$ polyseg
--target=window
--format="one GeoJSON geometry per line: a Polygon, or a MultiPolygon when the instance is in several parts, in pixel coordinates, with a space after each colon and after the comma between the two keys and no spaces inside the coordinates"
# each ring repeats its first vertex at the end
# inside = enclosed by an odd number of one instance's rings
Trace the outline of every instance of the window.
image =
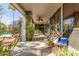
{"type": "Polygon", "coordinates": [[[74,17],[71,17],[64,20],[64,31],[63,36],[65,37],[69,37],[73,29],[74,21],[74,17]]]}
{"type": "Polygon", "coordinates": [[[64,30],[71,29],[73,27],[74,23],[74,17],[71,17],[64,20],[64,30]]]}

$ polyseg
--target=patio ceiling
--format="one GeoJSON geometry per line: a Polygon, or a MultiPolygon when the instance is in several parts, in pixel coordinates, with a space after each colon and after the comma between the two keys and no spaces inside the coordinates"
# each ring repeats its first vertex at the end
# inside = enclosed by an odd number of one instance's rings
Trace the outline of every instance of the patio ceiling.
{"type": "Polygon", "coordinates": [[[64,19],[69,17],[75,12],[79,12],[79,4],[77,3],[65,3],[64,6],[63,10],[64,8],[64,19]]]}
{"type": "Polygon", "coordinates": [[[20,3],[17,5],[21,7],[20,8],[25,12],[28,11],[32,11],[33,18],[34,22],[38,24],[42,24],[47,23],[47,22],[54,13],[60,8],[61,4],[59,3],[20,3]],[[40,17],[44,20],[43,21],[39,21],[41,22],[37,21],[40,16],[42,16],[40,17]]]}

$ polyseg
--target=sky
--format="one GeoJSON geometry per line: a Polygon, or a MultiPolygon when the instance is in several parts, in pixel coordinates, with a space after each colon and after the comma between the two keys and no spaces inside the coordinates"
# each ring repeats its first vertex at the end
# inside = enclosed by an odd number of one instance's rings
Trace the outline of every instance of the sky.
{"type": "MultiPolygon", "coordinates": [[[[3,14],[1,19],[0,19],[2,23],[5,23],[7,25],[12,23],[13,19],[13,11],[10,9],[9,8],[10,4],[6,3],[0,3],[0,6],[4,9],[2,10],[3,14]]],[[[22,16],[20,12],[16,9],[14,12],[14,20],[19,20],[19,16],[20,18],[22,16]]]]}
{"type": "Polygon", "coordinates": [[[74,18],[72,17],[64,20],[64,24],[74,25],[73,24],[74,22],[74,18]]]}

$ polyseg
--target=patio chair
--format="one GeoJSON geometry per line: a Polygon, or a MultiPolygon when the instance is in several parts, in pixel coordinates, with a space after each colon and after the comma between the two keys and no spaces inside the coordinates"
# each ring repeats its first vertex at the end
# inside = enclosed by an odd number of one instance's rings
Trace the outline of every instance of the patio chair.
{"type": "Polygon", "coordinates": [[[4,55],[4,50],[3,52],[4,46],[3,42],[5,38],[6,37],[1,37],[3,38],[0,38],[1,39],[0,42],[0,56],[4,55]]]}
{"type": "Polygon", "coordinates": [[[17,44],[19,40],[19,37],[16,37],[14,41],[8,44],[3,44],[4,46],[3,47],[5,55],[10,56],[11,54],[11,53],[17,44]]]}

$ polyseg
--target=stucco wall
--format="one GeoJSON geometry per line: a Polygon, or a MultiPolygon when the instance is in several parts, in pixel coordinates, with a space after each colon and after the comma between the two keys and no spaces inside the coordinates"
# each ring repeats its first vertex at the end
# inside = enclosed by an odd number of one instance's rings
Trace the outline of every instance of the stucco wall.
{"type": "Polygon", "coordinates": [[[78,50],[79,50],[79,28],[74,28],[69,38],[69,45],[78,50]]]}
{"type": "MultiPolygon", "coordinates": [[[[69,38],[69,45],[73,47],[74,48],[79,50],[79,28],[73,28],[73,30],[69,38]]],[[[79,12],[79,3],[73,4],[75,3],[68,3],[70,4],[66,3],[68,4],[64,4],[64,18],[66,18],[73,14],[75,12],[79,12]]]]}

